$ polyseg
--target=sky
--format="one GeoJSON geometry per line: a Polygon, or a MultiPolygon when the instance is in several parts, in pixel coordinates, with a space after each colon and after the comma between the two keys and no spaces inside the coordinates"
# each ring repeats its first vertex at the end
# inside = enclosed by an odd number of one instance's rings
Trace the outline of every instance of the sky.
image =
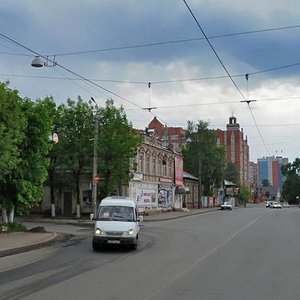
{"type": "Polygon", "coordinates": [[[166,126],[186,128],[188,120],[196,123],[200,120],[209,122],[209,128],[226,130],[226,125],[232,115],[236,117],[248,142],[251,161],[268,156],[279,156],[288,157],[290,162],[299,157],[300,145],[300,4],[298,0],[257,0],[247,1],[225,0],[54,0],[18,0],[10,1],[0,0],[0,82],[9,82],[9,88],[18,90],[21,97],[27,97],[34,100],[52,96],[57,104],[66,103],[68,98],[76,100],[78,96],[88,101],[93,97],[101,108],[107,99],[112,98],[117,107],[123,106],[129,121],[138,129],[144,129],[155,116],[166,126]],[[36,55],[48,60],[45,67],[35,68],[30,65],[36,55]]]}

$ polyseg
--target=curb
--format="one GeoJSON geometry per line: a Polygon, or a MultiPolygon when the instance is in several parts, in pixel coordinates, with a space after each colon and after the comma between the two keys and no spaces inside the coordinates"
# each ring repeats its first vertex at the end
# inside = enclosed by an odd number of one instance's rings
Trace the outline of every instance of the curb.
{"type": "MultiPolygon", "coordinates": [[[[220,210],[220,208],[215,208],[217,209],[202,210],[196,211],[193,213],[185,212],[181,212],[183,213],[179,215],[175,215],[168,217],[167,216],[164,218],[153,218],[145,219],[144,217],[144,222],[150,222],[165,221],[187,217],[189,217],[197,215],[206,213],[215,212],[220,210]]],[[[160,213],[163,214],[165,213],[160,213]]],[[[154,214],[153,216],[155,216],[154,214]]]]}
{"type": "MultiPolygon", "coordinates": [[[[218,207],[214,208],[202,210],[201,209],[193,212],[172,212],[175,213],[170,216],[167,216],[168,212],[163,212],[151,215],[144,215],[144,221],[142,222],[148,222],[167,221],[173,219],[177,219],[201,214],[210,212],[214,212],[220,210],[220,209],[221,208],[218,207]],[[178,215],[175,214],[177,213],[178,215]]],[[[75,220],[64,219],[42,218],[31,218],[33,219],[27,218],[20,218],[21,221],[37,222],[44,223],[52,223],[60,225],[71,225],[91,228],[95,225],[93,221],[85,220],[77,219],[79,220],[73,219],[75,220]]]]}
{"type": "Polygon", "coordinates": [[[13,255],[21,253],[26,252],[33,250],[37,248],[41,248],[49,245],[62,238],[60,234],[58,234],[55,232],[53,232],[51,236],[46,239],[42,241],[31,244],[24,246],[20,246],[20,247],[3,250],[0,251],[0,257],[4,257],[6,256],[13,255]]]}

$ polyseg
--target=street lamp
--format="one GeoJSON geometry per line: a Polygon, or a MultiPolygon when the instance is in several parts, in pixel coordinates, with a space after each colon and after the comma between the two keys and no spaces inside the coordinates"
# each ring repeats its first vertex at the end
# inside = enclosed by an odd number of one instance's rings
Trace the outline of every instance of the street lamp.
{"type": "Polygon", "coordinates": [[[47,67],[53,67],[57,65],[56,58],[55,60],[55,55],[51,56],[45,56],[47,57],[41,56],[35,56],[31,64],[31,66],[36,68],[47,67]]]}
{"type": "Polygon", "coordinates": [[[97,173],[97,161],[98,155],[97,155],[98,135],[99,120],[98,115],[98,106],[94,98],[92,96],[91,99],[95,104],[96,108],[95,122],[94,129],[94,147],[93,160],[93,164],[92,169],[93,167],[92,188],[92,200],[93,210],[94,216],[96,216],[97,210],[97,185],[100,178],[97,173]]]}

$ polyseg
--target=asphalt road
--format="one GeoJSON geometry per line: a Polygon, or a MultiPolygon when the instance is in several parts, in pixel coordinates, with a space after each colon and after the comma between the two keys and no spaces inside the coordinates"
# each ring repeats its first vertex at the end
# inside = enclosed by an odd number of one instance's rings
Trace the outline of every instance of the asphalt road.
{"type": "Polygon", "coordinates": [[[86,228],[64,227],[59,229],[74,234],[74,238],[65,243],[1,259],[0,271],[0,299],[44,299],[123,299],[161,299],[183,299],[254,300],[300,299],[300,290],[298,286],[300,267],[299,255],[300,251],[300,208],[294,207],[278,210],[267,209],[263,206],[254,205],[229,211],[219,211],[168,221],[143,223],[138,251],[130,251],[126,249],[112,248],[99,252],[93,252],[91,245],[91,230],[86,228]]]}

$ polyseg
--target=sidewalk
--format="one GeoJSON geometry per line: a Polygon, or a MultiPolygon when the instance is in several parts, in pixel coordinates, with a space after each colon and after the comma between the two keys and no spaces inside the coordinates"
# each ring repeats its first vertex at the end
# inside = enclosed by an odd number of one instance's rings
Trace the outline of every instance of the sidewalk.
{"type": "MultiPolygon", "coordinates": [[[[55,232],[16,232],[12,233],[0,233],[0,258],[6,256],[28,251],[51,244],[59,239],[59,235],[55,232]]],[[[144,222],[166,221],[168,220],[180,218],[219,210],[216,206],[215,208],[211,208],[193,209],[186,211],[179,211],[165,212],[148,215],[144,215],[144,222]]],[[[57,224],[74,225],[85,227],[87,226],[93,228],[94,222],[86,218],[79,219],[71,218],[68,219],[59,217],[55,218],[47,218],[39,216],[30,216],[32,215],[21,218],[17,218],[18,222],[27,221],[41,223],[49,223],[49,222],[57,224]]]]}

